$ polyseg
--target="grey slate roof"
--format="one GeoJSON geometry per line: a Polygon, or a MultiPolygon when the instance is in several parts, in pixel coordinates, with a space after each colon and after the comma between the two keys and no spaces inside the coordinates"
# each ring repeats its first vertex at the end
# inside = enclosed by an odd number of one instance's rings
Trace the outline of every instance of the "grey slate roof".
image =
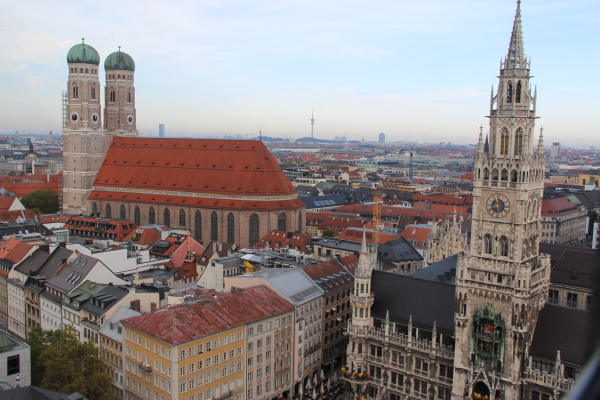
{"type": "Polygon", "coordinates": [[[300,199],[306,206],[307,210],[318,208],[329,207],[335,207],[350,204],[347,194],[338,194],[336,195],[314,196],[299,197],[300,199]]]}
{"type": "Polygon", "coordinates": [[[50,255],[49,253],[38,248],[31,254],[26,258],[15,268],[17,271],[27,275],[38,270],[49,257],[50,255]]]}
{"type": "Polygon", "coordinates": [[[458,258],[458,254],[455,254],[429,266],[418,271],[410,276],[410,277],[437,282],[452,284],[455,284],[456,274],[456,269],[458,258]]]}
{"type": "Polygon", "coordinates": [[[110,308],[128,294],[130,290],[118,286],[114,286],[109,284],[98,293],[91,295],[88,300],[81,307],[81,309],[86,311],[93,315],[100,317],[104,315],[110,308]]]}
{"type": "Polygon", "coordinates": [[[592,289],[592,271],[597,264],[599,255],[598,250],[585,248],[544,243],[540,243],[540,253],[550,254],[552,270],[550,279],[551,283],[571,286],[592,289]]]}
{"type": "Polygon", "coordinates": [[[252,277],[259,277],[266,280],[293,304],[298,306],[315,299],[323,295],[323,291],[301,268],[279,268],[275,269],[271,268],[265,268],[247,276],[252,277]]]}
{"type": "Polygon", "coordinates": [[[585,361],[585,348],[587,329],[590,313],[586,311],[554,305],[546,304],[542,310],[540,311],[529,352],[531,355],[545,358],[549,360],[556,360],[557,350],[561,350],[561,360],[578,365],[583,365],[585,361]]]}
{"type": "Polygon", "coordinates": [[[454,322],[455,286],[447,284],[418,279],[381,271],[372,271],[372,291],[376,294],[372,310],[373,317],[384,319],[389,309],[390,319],[407,325],[412,315],[413,326],[431,330],[435,320],[438,332],[454,336],[454,322]]]}
{"type": "Polygon", "coordinates": [[[389,241],[378,246],[378,257],[384,266],[388,264],[409,261],[414,261],[423,260],[423,259],[419,252],[410,244],[409,244],[405,238],[401,237],[400,238],[389,240],[389,241]]]}
{"type": "Polygon", "coordinates": [[[68,293],[82,283],[87,275],[93,267],[99,260],[86,255],[80,254],[77,258],[70,263],[66,265],[52,278],[47,281],[47,285],[52,287],[64,293],[68,293]]]}
{"type": "Polygon", "coordinates": [[[104,323],[100,326],[100,333],[104,335],[109,337],[114,340],[122,343],[122,333],[118,333],[118,328],[123,326],[120,322],[122,320],[135,317],[143,314],[142,313],[119,305],[110,318],[106,319],[104,323]]]}
{"type": "Polygon", "coordinates": [[[27,387],[22,387],[4,390],[0,391],[0,400],[88,400],[87,398],[76,393],[68,394],[63,394],[56,392],[32,386],[25,386],[27,387]]]}

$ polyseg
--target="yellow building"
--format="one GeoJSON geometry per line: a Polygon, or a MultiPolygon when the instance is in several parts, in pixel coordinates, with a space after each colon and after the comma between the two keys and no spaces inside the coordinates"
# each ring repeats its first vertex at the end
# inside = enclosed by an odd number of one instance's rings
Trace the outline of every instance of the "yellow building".
{"type": "Polygon", "coordinates": [[[293,305],[280,297],[273,291],[262,285],[229,293],[223,293],[198,289],[186,295],[186,300],[184,304],[163,309],[145,315],[123,320],[124,384],[125,400],[151,399],[156,400],[178,399],[187,400],[233,399],[238,400],[245,398],[246,382],[246,328],[248,324],[292,311],[293,305]]]}

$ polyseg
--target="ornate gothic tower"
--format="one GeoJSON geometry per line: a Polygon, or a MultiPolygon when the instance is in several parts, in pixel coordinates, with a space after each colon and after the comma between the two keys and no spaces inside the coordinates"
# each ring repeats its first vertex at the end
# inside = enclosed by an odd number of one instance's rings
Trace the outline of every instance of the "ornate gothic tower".
{"type": "Polygon", "coordinates": [[[134,61],[131,56],[121,51],[119,45],[119,51],[110,54],[106,59],[104,64],[106,76],[105,101],[105,110],[104,127],[107,137],[107,149],[114,136],[132,136],[137,137],[135,99],[134,77],[135,65],[134,61]]]}
{"type": "Polygon", "coordinates": [[[67,59],[69,70],[67,112],[67,121],[63,133],[63,157],[64,161],[63,178],[64,183],[63,192],[63,211],[70,213],[88,213],[87,201],[93,182],[105,155],[105,141],[101,123],[100,89],[98,73],[100,58],[96,50],[83,42],[74,46],[68,52],[67,59]]]}
{"type": "MultiPolygon", "coordinates": [[[[368,330],[373,324],[373,319],[371,316],[371,310],[374,300],[374,296],[371,290],[371,285],[372,265],[375,265],[373,258],[367,247],[366,237],[363,232],[362,245],[358,264],[355,273],[354,293],[350,296],[350,300],[352,308],[352,318],[348,325],[349,343],[347,351],[348,358],[347,365],[350,372],[364,373],[367,372],[367,353],[366,334],[368,330]]],[[[356,386],[352,389],[356,392],[356,386]]]]}
{"type": "Polygon", "coordinates": [[[453,398],[457,399],[473,392],[499,399],[521,399],[520,381],[524,355],[530,343],[538,314],[547,297],[550,272],[550,257],[539,253],[540,218],[545,160],[541,133],[537,153],[533,149],[533,132],[535,120],[535,94],[531,93],[529,63],[524,54],[519,0],[517,7],[508,53],[501,65],[498,92],[491,97],[489,141],[485,141],[481,132],[474,162],[474,174],[472,234],[469,249],[459,257],[457,269],[455,328],[456,346],[453,398]]]}

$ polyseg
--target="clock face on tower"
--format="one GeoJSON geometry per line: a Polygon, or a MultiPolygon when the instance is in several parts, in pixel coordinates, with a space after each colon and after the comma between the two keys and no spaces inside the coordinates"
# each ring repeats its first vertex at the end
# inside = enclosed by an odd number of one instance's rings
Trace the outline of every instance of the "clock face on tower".
{"type": "Polygon", "coordinates": [[[131,125],[133,124],[134,120],[133,116],[132,115],[128,115],[127,120],[128,124],[131,125]]]}
{"type": "Polygon", "coordinates": [[[491,195],[487,201],[487,210],[490,215],[497,218],[501,218],[507,215],[510,209],[510,205],[508,199],[504,196],[500,194],[491,195]]]}
{"type": "Polygon", "coordinates": [[[97,113],[93,113],[91,117],[93,123],[98,123],[99,119],[99,117],[97,113]]]}
{"type": "Polygon", "coordinates": [[[73,122],[77,122],[79,120],[79,116],[77,112],[73,112],[71,115],[71,119],[73,122]]]}

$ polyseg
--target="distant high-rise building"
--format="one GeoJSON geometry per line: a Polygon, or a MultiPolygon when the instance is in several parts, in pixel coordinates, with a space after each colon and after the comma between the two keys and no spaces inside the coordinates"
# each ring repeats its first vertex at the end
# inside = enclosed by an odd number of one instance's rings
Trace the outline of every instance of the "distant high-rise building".
{"type": "Polygon", "coordinates": [[[556,161],[560,158],[561,154],[561,146],[559,142],[553,142],[553,143],[550,150],[550,160],[552,161],[556,161]]]}
{"type": "Polygon", "coordinates": [[[383,132],[379,134],[379,142],[380,144],[384,144],[385,142],[385,135],[383,132]]]}
{"type": "Polygon", "coordinates": [[[159,138],[164,138],[165,136],[165,124],[159,124],[159,138]]]}
{"type": "Polygon", "coordinates": [[[314,112],[312,112],[311,115],[311,138],[314,138],[314,131],[313,133],[314,125],[314,112]]]}

